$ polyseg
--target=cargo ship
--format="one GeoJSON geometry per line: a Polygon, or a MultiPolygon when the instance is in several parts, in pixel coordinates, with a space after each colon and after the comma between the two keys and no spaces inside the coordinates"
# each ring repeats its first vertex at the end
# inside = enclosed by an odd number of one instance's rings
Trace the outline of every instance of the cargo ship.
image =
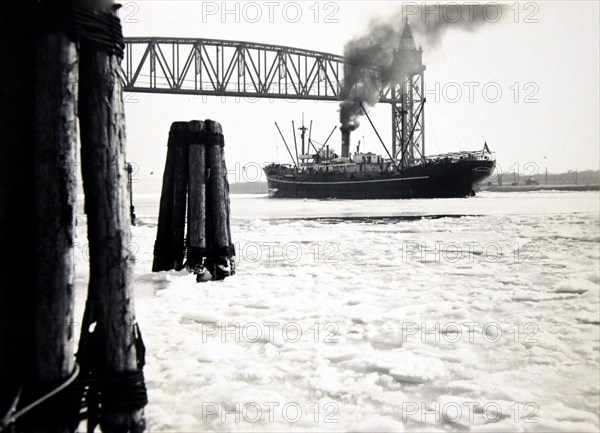
{"type": "MultiPolygon", "coordinates": [[[[353,199],[399,199],[422,198],[454,198],[474,196],[475,186],[491,175],[495,167],[495,157],[485,142],[483,149],[476,151],[467,151],[428,156],[403,167],[384,157],[371,152],[360,152],[360,141],[353,155],[348,155],[349,135],[342,133],[346,140],[342,145],[342,155],[338,156],[329,146],[323,146],[314,153],[299,155],[299,164],[270,164],[264,168],[268,186],[269,196],[274,198],[353,199]]],[[[302,141],[304,149],[304,131],[302,131],[302,141]]]]}
{"type": "Polygon", "coordinates": [[[293,164],[270,164],[264,168],[270,197],[277,198],[399,199],[422,198],[453,198],[473,196],[477,184],[489,177],[495,168],[495,157],[485,142],[480,150],[426,156],[424,110],[426,100],[424,78],[425,66],[422,61],[422,48],[417,49],[409,23],[405,21],[398,47],[393,50],[389,65],[369,69],[360,64],[361,53],[347,56],[344,73],[344,85],[340,92],[341,151],[339,155],[327,145],[336,127],[332,131],[324,144],[317,143],[311,139],[312,125],[306,129],[303,119],[300,129],[300,150],[296,138],[296,129],[292,122],[294,133],[294,148],[289,147],[279,127],[275,122],[293,164]],[[376,129],[362,101],[375,100],[392,104],[393,133],[391,146],[386,146],[376,129]],[[350,153],[352,132],[359,126],[358,117],[363,115],[367,117],[388,157],[369,152],[361,152],[359,141],[355,152],[350,153]],[[305,136],[309,129],[308,141],[305,136]]]}

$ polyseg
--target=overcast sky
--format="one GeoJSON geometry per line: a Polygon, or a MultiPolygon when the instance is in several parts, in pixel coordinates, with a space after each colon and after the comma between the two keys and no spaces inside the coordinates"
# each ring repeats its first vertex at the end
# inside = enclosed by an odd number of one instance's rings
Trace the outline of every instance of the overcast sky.
{"type": "MultiPolygon", "coordinates": [[[[540,172],[592,169],[600,168],[599,121],[599,7],[597,1],[552,2],[509,3],[500,22],[486,22],[475,32],[449,30],[438,47],[423,46],[426,69],[426,149],[428,154],[483,148],[484,140],[497,155],[498,162],[504,171],[517,164],[522,172],[526,163],[534,163],[540,172]],[[498,101],[494,91],[499,88],[503,91],[498,101]],[[464,83],[474,83],[472,93],[464,83]]],[[[121,13],[125,36],[173,36],[224,39],[276,44],[342,54],[347,41],[366,32],[371,19],[385,19],[400,9],[400,3],[366,1],[308,2],[254,2],[251,8],[240,2],[214,2],[170,1],[124,1],[121,13]],[[302,14],[294,23],[291,19],[298,11],[302,14]],[[261,11],[261,18],[256,20],[256,5],[261,11]]],[[[127,96],[128,159],[136,163],[142,173],[162,174],[169,128],[172,121],[210,118],[221,122],[224,128],[228,168],[253,162],[286,161],[287,153],[274,126],[274,120],[281,125],[288,140],[292,140],[291,120],[299,124],[303,111],[307,122],[314,120],[313,138],[322,142],[338,121],[338,108],[336,103],[267,100],[253,101],[196,96],[135,94],[127,96]]],[[[391,116],[389,104],[380,104],[372,109],[372,118],[387,145],[391,139],[391,116]]],[[[384,153],[370,125],[365,120],[353,136],[353,148],[364,135],[367,150],[384,153]]],[[[331,141],[338,147],[340,139],[337,131],[331,141]]]]}

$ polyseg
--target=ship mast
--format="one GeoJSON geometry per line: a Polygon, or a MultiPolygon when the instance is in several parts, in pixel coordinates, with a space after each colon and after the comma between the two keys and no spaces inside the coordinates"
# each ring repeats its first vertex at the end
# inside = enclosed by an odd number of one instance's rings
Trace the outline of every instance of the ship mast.
{"type": "MultiPolygon", "coordinates": [[[[305,134],[308,129],[309,128],[305,127],[304,120],[304,113],[302,113],[302,126],[297,130],[301,131],[301,154],[304,155],[305,153],[305,138],[305,134]]],[[[306,149],[306,150],[310,150],[308,149],[306,149]]],[[[311,123],[312,125],[312,120],[311,123]]]]}

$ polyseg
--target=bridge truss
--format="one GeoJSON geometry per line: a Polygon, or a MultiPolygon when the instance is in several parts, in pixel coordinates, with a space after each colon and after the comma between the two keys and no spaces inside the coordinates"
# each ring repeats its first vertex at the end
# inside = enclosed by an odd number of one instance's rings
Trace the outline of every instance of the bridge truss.
{"type": "MultiPolygon", "coordinates": [[[[210,39],[144,37],[125,38],[126,45],[123,66],[124,90],[129,92],[221,96],[280,99],[338,101],[343,90],[345,73],[351,69],[353,74],[357,73],[344,57],[327,53],[282,46],[247,42],[210,39]]],[[[413,125],[416,121],[408,121],[406,116],[415,113],[412,98],[408,98],[394,86],[380,86],[380,102],[391,104],[393,125],[406,125],[404,135],[394,134],[394,148],[397,140],[406,140],[409,135],[408,125],[413,125]]],[[[374,67],[361,69],[359,73],[372,82],[378,82],[379,70],[374,67]]],[[[403,150],[409,143],[399,144],[398,148],[403,150]]]]}

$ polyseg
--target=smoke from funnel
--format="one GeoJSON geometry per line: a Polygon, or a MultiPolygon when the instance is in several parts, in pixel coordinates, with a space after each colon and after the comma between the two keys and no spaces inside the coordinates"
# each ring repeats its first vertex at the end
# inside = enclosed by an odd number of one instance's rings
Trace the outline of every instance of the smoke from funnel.
{"type": "Polygon", "coordinates": [[[444,5],[423,5],[419,7],[412,6],[412,8],[404,7],[404,14],[410,21],[414,31],[426,46],[433,48],[437,47],[442,41],[444,35],[447,30],[456,29],[471,32],[477,31],[482,25],[496,23],[506,16],[507,5],[493,3],[477,5],[460,5],[451,3],[444,5]]]}
{"type": "Polygon", "coordinates": [[[347,62],[339,108],[341,129],[353,131],[360,125],[359,119],[363,113],[359,102],[371,107],[379,102],[380,91],[391,83],[400,83],[405,81],[407,74],[417,66],[408,63],[415,57],[403,59],[400,55],[394,60],[394,50],[399,49],[405,19],[410,20],[410,26],[420,42],[431,48],[439,48],[446,32],[452,29],[474,32],[484,24],[498,22],[505,16],[506,6],[492,3],[487,5],[460,5],[452,3],[447,5],[417,5],[412,3],[403,6],[389,18],[371,21],[367,33],[350,41],[345,45],[344,54],[347,62]],[[378,68],[377,74],[372,70],[373,66],[378,68]]]}

